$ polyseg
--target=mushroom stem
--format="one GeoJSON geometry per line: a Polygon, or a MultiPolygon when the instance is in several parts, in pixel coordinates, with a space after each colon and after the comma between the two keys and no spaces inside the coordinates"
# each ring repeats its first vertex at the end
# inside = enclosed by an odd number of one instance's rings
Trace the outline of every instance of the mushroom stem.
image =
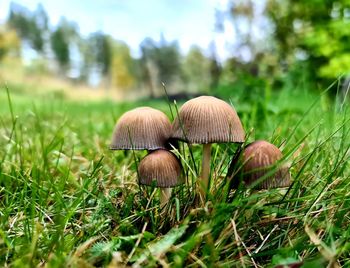
{"type": "Polygon", "coordinates": [[[202,169],[202,175],[201,173],[202,185],[201,190],[202,200],[205,200],[208,189],[209,183],[210,166],[211,152],[211,143],[209,143],[203,145],[203,150],[202,169]]]}
{"type": "Polygon", "coordinates": [[[160,207],[163,208],[166,206],[169,201],[170,197],[171,197],[172,189],[173,188],[161,188],[160,191],[160,207]]]}

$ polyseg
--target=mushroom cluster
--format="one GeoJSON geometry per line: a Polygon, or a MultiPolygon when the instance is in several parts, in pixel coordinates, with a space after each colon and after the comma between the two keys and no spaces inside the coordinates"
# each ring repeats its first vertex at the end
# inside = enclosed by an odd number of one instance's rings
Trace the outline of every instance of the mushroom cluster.
{"type": "MultiPolygon", "coordinates": [[[[245,133],[241,122],[234,108],[224,101],[212,96],[201,96],[187,101],[180,109],[172,124],[164,113],[151,107],[140,107],[127,112],[120,117],[115,126],[110,147],[113,150],[147,150],[148,154],[139,162],[138,173],[139,184],[148,185],[161,188],[160,202],[162,208],[167,203],[171,195],[171,188],[184,183],[181,161],[168,149],[169,140],[176,140],[185,142],[189,144],[203,144],[201,177],[197,181],[199,185],[201,201],[205,201],[206,195],[210,188],[210,172],[211,144],[216,143],[234,143],[245,144],[245,133]]],[[[239,173],[243,179],[244,184],[248,186],[257,184],[257,188],[262,189],[276,187],[284,187],[290,185],[290,178],[288,166],[278,166],[283,155],[278,148],[265,141],[255,141],[244,148],[241,157],[243,162],[239,173]]]]}
{"type": "Polygon", "coordinates": [[[182,183],[183,182],[180,162],[175,155],[170,152],[166,151],[167,143],[171,136],[172,128],[171,124],[167,116],[162,112],[156,109],[149,107],[139,107],[125,113],[120,117],[115,126],[112,137],[112,141],[110,147],[111,150],[148,150],[149,154],[143,159],[142,159],[138,168],[139,183],[145,185],[153,186],[161,188],[161,205],[166,204],[171,194],[170,188],[182,183]]]}

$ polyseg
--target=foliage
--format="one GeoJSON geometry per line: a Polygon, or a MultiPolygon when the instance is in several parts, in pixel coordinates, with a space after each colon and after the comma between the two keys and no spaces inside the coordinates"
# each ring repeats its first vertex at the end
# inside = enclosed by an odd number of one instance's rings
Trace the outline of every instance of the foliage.
{"type": "Polygon", "coordinates": [[[126,43],[119,42],[113,42],[113,52],[111,68],[111,75],[112,85],[122,89],[128,89],[135,85],[135,77],[134,68],[135,63],[133,59],[130,54],[130,50],[126,43]]]}
{"type": "MultiPolygon", "coordinates": [[[[230,1],[226,10],[221,10],[221,16],[217,18],[218,31],[225,31],[225,22],[229,21],[233,27],[235,40],[232,40],[232,57],[228,61],[235,61],[238,66],[246,65],[255,66],[256,70],[255,78],[251,76],[249,68],[246,73],[248,80],[252,79],[263,80],[273,88],[279,89],[286,75],[293,81],[297,81],[296,88],[298,83],[298,77],[291,77],[295,69],[303,65],[304,77],[308,77],[311,88],[324,88],[340,76],[344,75],[344,83],[347,83],[350,71],[349,60],[349,54],[350,48],[348,40],[350,38],[349,15],[350,2],[346,0],[336,1],[321,1],[317,0],[307,1],[291,1],[269,0],[264,3],[257,1],[237,1],[230,1]]],[[[335,86],[332,91],[334,94],[337,90],[335,86]]],[[[244,74],[240,78],[245,79],[244,74]]]]}
{"type": "Polygon", "coordinates": [[[51,42],[51,47],[56,59],[60,66],[62,71],[65,71],[69,67],[70,61],[70,46],[75,40],[78,34],[77,30],[77,26],[72,22],[67,21],[65,18],[62,18],[56,28],[51,34],[50,40],[51,42]]]}
{"type": "Polygon", "coordinates": [[[0,27],[0,61],[7,55],[11,53],[16,54],[14,55],[19,55],[20,51],[20,40],[17,35],[17,34],[14,30],[10,30],[5,27],[0,27]]]}
{"type": "Polygon", "coordinates": [[[112,44],[111,37],[101,32],[97,32],[92,34],[91,34],[88,40],[88,42],[90,45],[90,53],[92,53],[94,61],[97,64],[103,75],[108,76],[110,73],[110,69],[112,58],[112,44]]]}
{"type": "Polygon", "coordinates": [[[146,82],[150,90],[150,96],[154,97],[156,95],[155,88],[163,82],[167,84],[172,82],[181,75],[181,69],[180,54],[178,45],[176,41],[171,42],[167,42],[162,35],[159,44],[150,38],[146,38],[140,45],[140,47],[142,54],[141,58],[139,62],[141,66],[141,76],[142,80],[146,82]]]}
{"type": "Polygon", "coordinates": [[[350,20],[349,13],[350,3],[348,0],[334,1],[321,1],[315,0],[306,2],[304,1],[289,1],[269,0],[267,6],[267,13],[273,23],[275,29],[274,34],[274,39],[278,46],[278,51],[282,60],[286,60],[291,64],[302,52],[304,57],[310,67],[309,71],[315,79],[320,78],[328,80],[334,79],[343,74],[350,75],[350,67],[348,63],[350,47],[349,43],[350,37],[350,20]]]}
{"type": "Polygon", "coordinates": [[[169,83],[180,73],[180,54],[178,44],[176,41],[168,42],[162,37],[158,47],[157,47],[155,51],[148,51],[149,55],[154,57],[154,61],[159,69],[159,81],[169,83]]]}
{"type": "Polygon", "coordinates": [[[210,49],[212,50],[211,52],[212,54],[210,58],[209,57],[210,63],[209,67],[210,75],[210,88],[211,90],[215,90],[219,85],[222,72],[222,67],[217,58],[215,45],[210,49]]]}
{"type": "Polygon", "coordinates": [[[77,46],[82,60],[82,62],[79,69],[80,75],[80,80],[84,82],[88,82],[90,76],[91,70],[93,67],[95,63],[95,57],[93,52],[91,52],[91,44],[85,39],[81,37],[78,37],[76,41],[77,46]]]}
{"type": "Polygon", "coordinates": [[[58,26],[56,30],[51,34],[51,46],[57,60],[61,67],[61,68],[65,69],[69,64],[70,60],[69,45],[69,41],[62,26],[58,26]]]}
{"type": "Polygon", "coordinates": [[[193,46],[188,53],[185,58],[182,66],[183,70],[184,79],[187,87],[187,92],[207,92],[210,86],[210,62],[208,58],[204,55],[199,47],[193,46]]]}

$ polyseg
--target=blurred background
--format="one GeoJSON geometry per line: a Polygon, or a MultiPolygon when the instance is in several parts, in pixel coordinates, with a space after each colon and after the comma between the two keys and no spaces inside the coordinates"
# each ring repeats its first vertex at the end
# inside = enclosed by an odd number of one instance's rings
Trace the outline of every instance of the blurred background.
{"type": "Polygon", "coordinates": [[[162,82],[166,84],[170,97],[176,99],[184,99],[202,94],[209,94],[227,98],[238,94],[246,100],[261,95],[268,97],[272,91],[284,89],[319,91],[326,89],[332,82],[337,81],[330,90],[331,95],[346,95],[350,79],[350,0],[333,1],[323,0],[299,1],[283,0],[220,0],[138,1],[134,0],[74,1],[0,0],[0,83],[9,85],[10,90],[25,86],[26,90],[33,91],[48,90],[59,91],[76,98],[109,98],[117,100],[131,100],[141,98],[161,98],[164,94],[162,82]]]}

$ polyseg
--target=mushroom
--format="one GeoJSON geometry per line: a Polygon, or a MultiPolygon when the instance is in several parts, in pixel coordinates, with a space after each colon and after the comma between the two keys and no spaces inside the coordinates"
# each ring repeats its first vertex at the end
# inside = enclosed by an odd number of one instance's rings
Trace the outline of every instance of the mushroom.
{"type": "Polygon", "coordinates": [[[166,148],[166,144],[171,134],[171,124],[167,116],[162,112],[156,109],[149,107],[139,107],[124,113],[117,122],[112,137],[112,141],[110,147],[113,150],[125,150],[129,149],[140,150],[146,149],[151,150],[166,148]]]}
{"type": "Polygon", "coordinates": [[[290,178],[289,167],[286,165],[284,165],[277,167],[278,161],[282,158],[282,154],[280,150],[274,145],[268,142],[263,140],[259,140],[252,143],[247,146],[244,150],[242,156],[243,165],[241,174],[246,185],[250,185],[257,181],[261,178],[268,176],[262,182],[257,185],[256,189],[268,189],[273,188],[286,187],[291,184],[290,178]]]}
{"type": "Polygon", "coordinates": [[[202,197],[204,197],[208,188],[210,168],[211,148],[211,144],[221,142],[221,143],[232,142],[242,143],[245,139],[245,134],[240,120],[234,108],[224,101],[212,96],[200,96],[186,102],[181,108],[178,115],[173,122],[173,132],[171,137],[193,144],[203,144],[203,155],[201,177],[203,181],[202,193],[202,197]]]}
{"type": "Polygon", "coordinates": [[[169,200],[171,195],[171,187],[174,187],[180,184],[184,183],[184,179],[182,175],[182,169],[181,164],[178,158],[172,153],[169,151],[160,149],[152,152],[142,159],[140,163],[138,168],[139,178],[139,183],[145,185],[159,187],[161,192],[160,199],[161,208],[165,206],[169,200]]]}

